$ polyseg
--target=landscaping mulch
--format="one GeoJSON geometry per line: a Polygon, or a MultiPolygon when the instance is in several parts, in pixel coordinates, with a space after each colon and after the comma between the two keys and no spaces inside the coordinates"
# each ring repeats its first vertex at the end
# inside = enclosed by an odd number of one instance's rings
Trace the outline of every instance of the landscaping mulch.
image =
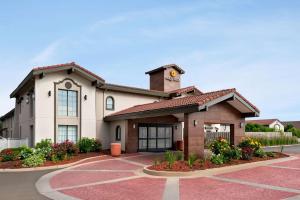
{"type": "MultiPolygon", "coordinates": [[[[48,160],[41,166],[39,167],[44,167],[61,165],[73,163],[79,161],[83,159],[90,158],[97,156],[106,155],[107,152],[91,152],[89,153],[80,153],[77,155],[70,158],[66,160],[56,162],[48,161],[48,160]]],[[[14,161],[0,162],[0,169],[16,169],[25,168],[22,166],[22,162],[19,160],[14,161]]]]}
{"type": "Polygon", "coordinates": [[[196,161],[192,167],[189,167],[186,161],[176,161],[170,168],[166,161],[159,163],[159,164],[148,167],[148,169],[152,170],[161,171],[168,171],[185,172],[199,170],[203,170],[207,169],[223,167],[249,163],[263,161],[281,158],[288,157],[290,157],[287,155],[282,153],[276,152],[274,152],[274,157],[266,157],[264,158],[254,157],[250,160],[231,160],[230,162],[220,165],[215,164],[208,160],[202,162],[199,160],[196,161]]]}

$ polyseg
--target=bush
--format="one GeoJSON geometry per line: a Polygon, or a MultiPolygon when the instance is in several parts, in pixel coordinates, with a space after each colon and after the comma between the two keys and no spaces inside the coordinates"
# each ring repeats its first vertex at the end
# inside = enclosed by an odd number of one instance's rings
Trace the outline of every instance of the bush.
{"type": "Polygon", "coordinates": [[[1,161],[4,162],[17,160],[19,159],[20,149],[18,148],[7,148],[9,149],[5,149],[1,151],[0,156],[2,158],[1,161]]]}
{"type": "Polygon", "coordinates": [[[234,159],[238,160],[242,158],[242,152],[241,148],[234,146],[233,146],[230,152],[231,155],[229,156],[233,159],[234,159]]]}
{"type": "Polygon", "coordinates": [[[41,140],[40,142],[36,144],[36,152],[43,155],[47,160],[50,160],[51,158],[52,150],[53,142],[52,144],[51,139],[44,139],[46,140],[41,140]]]}
{"type": "Polygon", "coordinates": [[[33,149],[26,146],[24,146],[20,148],[21,150],[19,156],[20,154],[20,159],[22,160],[26,159],[31,156],[33,155],[34,151],[33,149]]]}
{"type": "Polygon", "coordinates": [[[36,144],[35,148],[39,149],[48,148],[50,147],[51,149],[52,144],[53,144],[51,140],[52,139],[43,139],[38,143],[36,144]]]}
{"type": "Polygon", "coordinates": [[[24,167],[36,167],[40,166],[44,164],[45,160],[44,156],[41,154],[36,153],[27,158],[23,160],[22,165],[24,167]]]}
{"type": "Polygon", "coordinates": [[[77,144],[80,152],[83,153],[93,152],[97,152],[100,151],[102,146],[100,141],[95,139],[91,139],[84,137],[80,139],[77,144]]]}
{"type": "Polygon", "coordinates": [[[258,157],[263,158],[267,156],[266,152],[262,149],[259,149],[254,152],[254,156],[258,157]]]}
{"type": "Polygon", "coordinates": [[[245,128],[245,131],[248,132],[273,132],[276,130],[273,128],[265,127],[265,126],[258,124],[247,124],[245,128]]]}
{"type": "Polygon", "coordinates": [[[190,155],[189,155],[187,163],[188,163],[189,167],[192,167],[197,159],[197,155],[193,154],[192,154],[190,155]]]}
{"type": "Polygon", "coordinates": [[[249,147],[242,147],[242,159],[245,160],[251,160],[253,156],[254,150],[253,148],[249,147]]]}
{"type": "Polygon", "coordinates": [[[253,149],[253,151],[257,150],[261,148],[261,144],[256,138],[252,138],[248,137],[244,139],[243,139],[238,146],[239,147],[241,148],[248,147],[253,149]]]}
{"type": "Polygon", "coordinates": [[[227,140],[223,138],[219,137],[218,139],[213,141],[210,146],[210,148],[212,152],[213,153],[217,155],[219,154],[223,154],[228,152],[229,150],[230,152],[230,146],[227,140]]]}
{"type": "Polygon", "coordinates": [[[211,158],[211,162],[218,165],[224,164],[224,156],[221,154],[219,154],[215,155],[217,154],[212,154],[211,158]]]}
{"type": "Polygon", "coordinates": [[[296,128],[291,124],[287,124],[285,128],[285,132],[292,132],[293,136],[295,136],[299,138],[300,138],[300,129],[296,128]]]}
{"type": "Polygon", "coordinates": [[[55,162],[60,160],[64,160],[67,159],[72,156],[78,154],[78,148],[74,143],[67,140],[68,141],[62,142],[64,143],[54,144],[52,147],[52,149],[51,160],[55,162]]]}
{"type": "Polygon", "coordinates": [[[166,161],[167,161],[169,168],[171,168],[173,164],[174,164],[176,160],[176,156],[174,152],[170,151],[166,151],[164,156],[166,161]]]}

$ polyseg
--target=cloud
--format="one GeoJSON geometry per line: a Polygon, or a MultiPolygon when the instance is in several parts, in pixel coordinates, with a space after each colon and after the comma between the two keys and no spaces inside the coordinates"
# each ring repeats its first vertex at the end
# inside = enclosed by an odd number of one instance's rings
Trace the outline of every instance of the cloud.
{"type": "Polygon", "coordinates": [[[43,64],[47,62],[53,58],[58,49],[61,45],[62,44],[62,40],[58,40],[51,43],[45,48],[31,59],[31,63],[35,64],[33,65],[43,64]]]}

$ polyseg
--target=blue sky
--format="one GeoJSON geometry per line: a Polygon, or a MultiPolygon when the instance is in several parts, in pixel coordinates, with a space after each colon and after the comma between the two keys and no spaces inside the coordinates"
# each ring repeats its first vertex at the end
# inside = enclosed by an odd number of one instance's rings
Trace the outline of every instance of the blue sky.
{"type": "Polygon", "coordinates": [[[0,67],[1,71],[0,86],[0,116],[13,107],[14,103],[13,99],[9,99],[9,95],[33,67],[74,61],[101,76],[108,82],[113,83],[148,88],[148,78],[143,72],[161,65],[171,63],[176,63],[186,70],[183,80],[183,86],[196,85],[200,90],[207,91],[234,87],[252,102],[260,108],[262,118],[278,118],[284,120],[300,120],[300,33],[300,1],[294,0],[246,0],[170,1],[166,0],[158,1],[81,1],[77,0],[61,1],[22,1],[0,1],[0,67]]]}

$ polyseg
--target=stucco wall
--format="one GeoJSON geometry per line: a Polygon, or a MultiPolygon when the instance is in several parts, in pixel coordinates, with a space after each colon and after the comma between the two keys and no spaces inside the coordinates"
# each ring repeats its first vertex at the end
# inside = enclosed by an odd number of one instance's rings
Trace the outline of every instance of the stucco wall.
{"type": "Polygon", "coordinates": [[[114,142],[121,143],[122,152],[123,151],[125,151],[125,144],[126,138],[127,120],[123,120],[121,121],[117,121],[111,122],[110,127],[110,142],[114,142]],[[120,126],[121,128],[121,141],[117,141],[115,140],[116,130],[117,126],[120,126]]]}
{"type": "MultiPolygon", "coordinates": [[[[110,122],[104,122],[103,119],[106,116],[111,114],[136,105],[148,103],[151,103],[160,99],[158,97],[154,97],[132,94],[123,92],[107,91],[97,89],[96,96],[96,103],[97,133],[97,137],[101,140],[103,147],[103,149],[106,149],[110,148],[110,143],[113,136],[114,138],[114,131],[110,131],[115,129],[114,128],[114,123],[110,122]],[[115,103],[115,108],[112,112],[111,110],[106,110],[105,103],[106,105],[106,98],[111,95],[114,99],[115,103]]],[[[121,146],[124,147],[125,149],[125,144],[121,146]]],[[[122,129],[122,131],[124,130],[126,129],[122,129]]]]}
{"type": "Polygon", "coordinates": [[[42,79],[36,78],[35,86],[36,110],[35,114],[36,118],[36,124],[35,128],[36,138],[36,142],[38,142],[42,139],[49,138],[54,141],[54,111],[55,107],[54,96],[54,83],[64,80],[65,78],[69,78],[75,81],[82,88],[80,97],[82,102],[81,107],[82,105],[81,113],[80,112],[77,114],[81,114],[81,137],[85,137],[96,138],[96,118],[95,95],[96,90],[95,86],[92,86],[90,81],[87,80],[74,73],[68,75],[65,71],[57,73],[48,74],[42,79]],[[87,100],[83,99],[84,95],[87,95],[87,100]],[[51,95],[49,98],[48,93],[51,90],[51,95]]]}
{"type": "Polygon", "coordinates": [[[277,131],[284,131],[284,125],[280,122],[278,121],[274,121],[273,123],[268,126],[271,128],[273,128],[277,131]]]}

